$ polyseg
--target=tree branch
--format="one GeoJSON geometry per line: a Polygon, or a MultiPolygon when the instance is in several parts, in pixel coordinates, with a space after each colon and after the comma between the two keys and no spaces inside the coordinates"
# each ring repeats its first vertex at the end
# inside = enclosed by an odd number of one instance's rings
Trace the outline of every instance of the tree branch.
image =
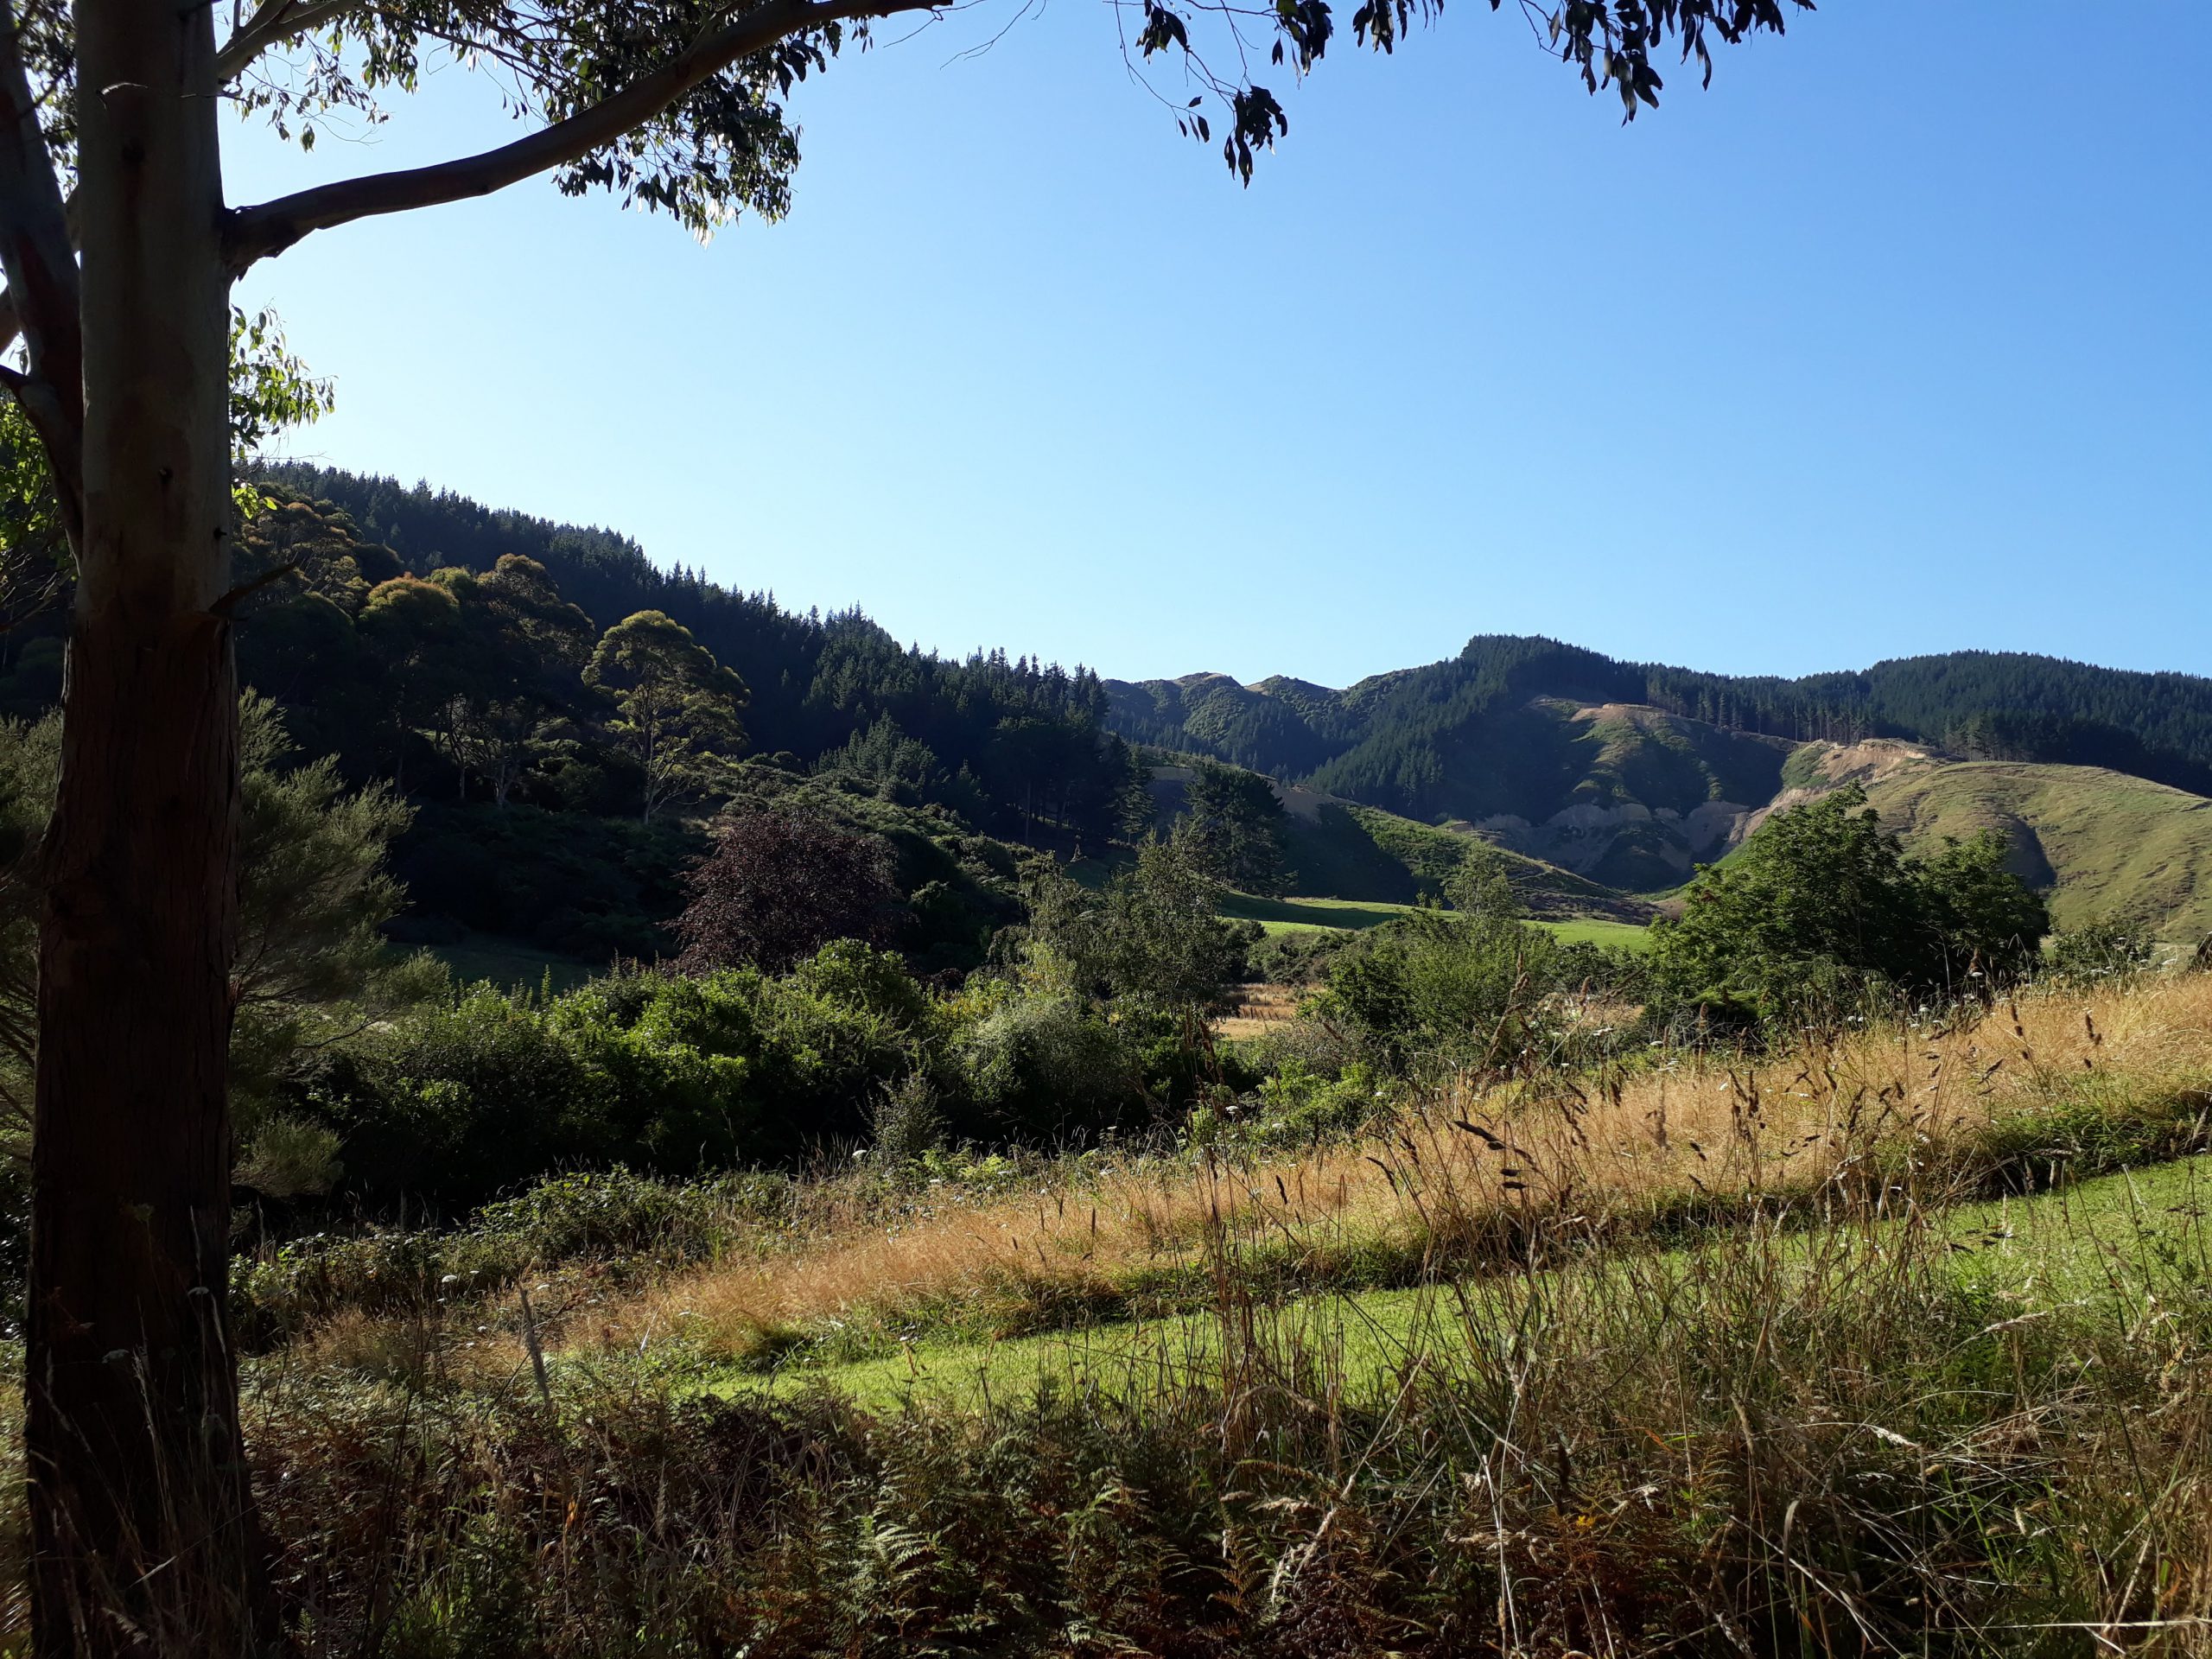
{"type": "Polygon", "coordinates": [[[507,145],[439,164],[334,182],[232,213],[224,238],[226,257],[234,276],[261,258],[282,252],[309,233],[365,218],[488,194],[526,178],[580,159],[660,114],[702,82],[735,61],[795,34],[839,22],[935,10],[945,0],[772,0],[726,27],[703,36],[670,61],[600,102],[507,145]]]}
{"type": "Polygon", "coordinates": [[[43,137],[20,43],[13,0],[0,0],[0,267],[7,280],[6,308],[26,345],[28,374],[11,377],[9,386],[39,435],[51,465],[62,524],[73,546],[80,543],[83,524],[83,363],[78,270],[60,185],[43,137]]]}
{"type": "Polygon", "coordinates": [[[373,0],[318,0],[312,3],[302,3],[302,0],[264,0],[253,15],[219,50],[216,61],[217,84],[226,86],[271,46],[283,40],[296,39],[350,13],[370,9],[373,0]]]}
{"type": "MultiPolygon", "coordinates": [[[[0,288],[0,353],[4,353],[22,334],[23,326],[11,289],[0,288]]],[[[73,191],[64,203],[65,223],[72,250],[77,249],[79,236],[77,194],[73,191]]]]}

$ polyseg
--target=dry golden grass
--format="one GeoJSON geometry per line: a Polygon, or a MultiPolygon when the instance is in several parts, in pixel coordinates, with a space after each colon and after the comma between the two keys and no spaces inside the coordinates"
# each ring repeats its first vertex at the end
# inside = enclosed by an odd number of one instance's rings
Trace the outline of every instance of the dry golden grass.
{"type": "Polygon", "coordinates": [[[1275,1243],[1294,1257],[1381,1243],[1446,1253],[1529,1218],[1615,1215],[1632,1207],[1770,1191],[1808,1191],[1863,1168],[1872,1152],[1916,1147],[1931,1160],[2014,1113],[2038,1109],[2101,1077],[2149,1092],[2189,1090],[2212,1079],[2212,976],[2190,975],[2082,991],[2044,991],[1937,1026],[1896,1025],[1812,1040],[1757,1064],[1681,1054],[1599,1074],[1445,1089],[1410,1103],[1361,1138],[1281,1155],[1140,1161],[1087,1179],[988,1198],[932,1197],[888,1222],[824,1216],[814,1236],[776,1255],[696,1271],[611,1306],[594,1322],[599,1340],[632,1342],[681,1329],[713,1348],[749,1351],[765,1332],[823,1327],[858,1316],[979,1305],[1018,1286],[1027,1303],[1095,1300],[1150,1268],[1189,1267],[1225,1256],[1219,1246],[1275,1243]]]}
{"type": "Polygon", "coordinates": [[[1229,1011],[1212,1024],[1216,1037],[1243,1041],[1262,1034],[1271,1027],[1295,1019],[1302,992],[1294,988],[1265,984],[1243,988],[1229,1011]]]}

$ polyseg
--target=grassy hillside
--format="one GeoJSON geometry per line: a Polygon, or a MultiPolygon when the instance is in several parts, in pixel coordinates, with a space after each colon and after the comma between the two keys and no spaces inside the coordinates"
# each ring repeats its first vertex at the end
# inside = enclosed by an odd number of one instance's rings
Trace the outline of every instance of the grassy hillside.
{"type": "MultiPolygon", "coordinates": [[[[2212,1620],[2212,1327],[2200,1101],[2212,1067],[2212,975],[2031,993],[1993,1020],[1827,1033],[1776,1057],[1690,1052],[1607,1077],[1525,1077],[1378,1099],[1365,1128],[1289,1139],[1118,1145],[1058,1158],[940,1152],[921,1166],[843,1158],[806,1178],[727,1177],[688,1186],[563,1177],[444,1233],[335,1235],[240,1264],[250,1340],[242,1396],[278,1559],[320,1567],[306,1611],[324,1648],[400,1654],[950,1654],[1401,1655],[2200,1654],[2212,1620]]],[[[0,1518],[22,1536],[20,1482],[0,1518]]]]}
{"type": "Polygon", "coordinates": [[[2212,931],[2212,799],[2094,767],[1964,761],[1903,768],[1868,786],[1869,801],[1910,840],[1924,844],[1945,836],[1963,837],[1991,827],[2003,831],[2014,848],[2013,868],[2024,878],[2046,887],[2055,921],[2063,928],[2109,918],[2139,925],[2171,942],[2193,944],[2212,931]]]}
{"type": "MultiPolygon", "coordinates": [[[[2067,1192],[1966,1204],[1942,1212],[1937,1221],[1949,1260],[1942,1263],[1963,1289],[2047,1314],[2072,1298],[2110,1287],[2110,1262],[2117,1252],[2212,1249],[2212,1157],[2198,1156],[2086,1181],[2067,1192]]],[[[732,1374],[711,1385],[715,1394],[741,1395],[766,1388],[789,1392],[826,1386],[866,1404],[887,1408],[919,1395],[974,1405],[988,1393],[1018,1399],[1043,1387],[1124,1386],[1147,1371],[1217,1371],[1223,1362],[1221,1320],[1211,1312],[1126,1322],[1003,1341],[925,1340],[898,1355],[760,1376],[732,1374]]],[[[1297,1299],[1273,1313],[1275,1338],[1333,1354],[1352,1387],[1374,1391],[1413,1364],[1439,1363],[1461,1334],[1448,1312],[1455,1298],[1433,1286],[1324,1294],[1297,1299]]]]}
{"type": "Polygon", "coordinates": [[[1916,1179],[2008,1159],[2029,1179],[2046,1179],[2053,1159],[2085,1174],[2202,1146],[2201,1094],[2212,1072],[2212,976],[2191,975],[2077,994],[2060,988],[2020,998],[2017,1035],[2006,1022],[1923,1033],[1907,1045],[1891,1030],[1825,1037],[1816,1065],[1796,1050],[1761,1062],[1722,1051],[1629,1076],[1586,1107],[1557,1083],[1453,1096],[1447,1113],[1417,1100],[1368,1135],[1259,1152],[1244,1174],[1173,1159],[1096,1172],[1060,1201],[1039,1205],[1035,1179],[961,1198],[946,1193],[890,1230],[869,1217],[835,1227],[783,1258],[738,1257],[652,1291],[613,1317],[616,1342],[680,1308],[697,1338],[744,1363],[827,1362],[897,1354],[915,1332],[959,1339],[1004,1337],[1211,1306],[1218,1224],[1253,1253],[1254,1294],[1378,1289],[1510,1266],[1522,1234],[1482,1222],[1503,1209],[1602,1218],[1612,1241],[1665,1235],[1697,1219],[1740,1216],[1717,1198],[1816,1197],[1840,1171],[1909,1141],[1923,1147],[1916,1179]]]}
{"type": "Polygon", "coordinates": [[[2212,931],[2212,798],[2100,767],[1960,760],[1903,742],[1877,740],[1852,745],[1806,744],[1790,756],[1784,766],[1785,790],[1770,810],[1779,810],[1847,783],[1860,785],[1884,821],[1918,851],[1993,829],[2007,838],[2014,872],[2044,893],[2056,925],[2066,929],[2108,919],[2141,927],[2167,943],[2193,946],[2212,931]]]}

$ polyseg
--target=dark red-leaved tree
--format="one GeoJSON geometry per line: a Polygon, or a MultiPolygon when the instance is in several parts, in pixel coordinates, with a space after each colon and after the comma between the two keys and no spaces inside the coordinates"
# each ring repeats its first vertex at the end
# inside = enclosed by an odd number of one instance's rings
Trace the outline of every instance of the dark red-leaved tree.
{"type": "Polygon", "coordinates": [[[880,838],[849,832],[816,816],[786,809],[751,809],[724,818],[714,849],[689,876],[690,900],[676,925],[683,949],[678,968],[694,973],[747,963],[781,972],[835,940],[851,938],[883,945],[893,941],[899,919],[898,891],[892,880],[889,850],[880,838]]]}

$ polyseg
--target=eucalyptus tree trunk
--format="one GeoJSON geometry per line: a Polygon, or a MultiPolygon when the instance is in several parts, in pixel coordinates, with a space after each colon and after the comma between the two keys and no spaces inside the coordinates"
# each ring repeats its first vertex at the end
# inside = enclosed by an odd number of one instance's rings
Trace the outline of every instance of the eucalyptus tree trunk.
{"type": "Polygon", "coordinates": [[[62,772],[44,854],[48,897],[40,955],[33,1230],[26,1388],[37,1651],[42,1656],[253,1652],[271,1630],[225,1330],[229,1204],[226,1079],[238,788],[236,695],[225,593],[229,579],[228,327],[212,9],[174,0],[79,0],[75,8],[85,411],[79,570],[66,680],[62,772]]]}

